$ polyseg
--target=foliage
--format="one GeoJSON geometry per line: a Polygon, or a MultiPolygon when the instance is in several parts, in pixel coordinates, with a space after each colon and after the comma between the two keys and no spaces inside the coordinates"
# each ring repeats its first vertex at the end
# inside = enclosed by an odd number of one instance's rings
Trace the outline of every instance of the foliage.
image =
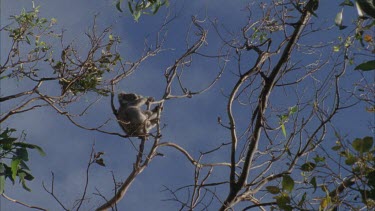
{"type": "Polygon", "coordinates": [[[284,114],[280,116],[279,115],[281,129],[283,134],[285,138],[287,137],[287,133],[285,128],[285,124],[289,119],[290,116],[297,112],[298,112],[298,108],[297,106],[293,106],[288,109],[289,110],[288,113],[284,114]]]}
{"type": "MultiPolygon", "coordinates": [[[[135,21],[138,21],[142,14],[153,15],[155,15],[162,6],[168,6],[170,1],[166,0],[127,0],[128,6],[128,8],[135,21]]],[[[116,9],[120,12],[124,12],[121,8],[121,3],[122,5],[123,0],[118,0],[116,4],[116,9]]]]}
{"type": "Polygon", "coordinates": [[[62,38],[63,35],[55,32],[53,27],[58,21],[54,18],[49,20],[39,17],[39,7],[34,6],[32,11],[28,11],[22,10],[21,15],[11,16],[11,20],[15,20],[15,23],[4,28],[4,31],[8,32],[13,42],[12,47],[4,64],[0,67],[1,79],[10,78],[28,78],[33,81],[37,81],[41,83],[44,81],[57,81],[61,87],[61,95],[64,96],[68,93],[75,95],[90,92],[94,92],[100,95],[107,95],[109,91],[107,88],[102,87],[102,78],[104,73],[112,71],[113,67],[121,60],[120,56],[112,51],[115,45],[121,41],[110,33],[110,29],[106,29],[101,36],[97,37],[93,34],[86,33],[93,45],[86,58],[82,59],[78,54],[77,50],[72,44],[67,46],[62,50],[59,58],[57,60],[55,50],[50,43],[56,42],[57,39],[62,38]],[[43,61],[45,65],[51,66],[54,72],[43,71],[39,68],[35,68],[33,63],[37,61],[43,61]],[[105,44],[101,44],[103,40],[107,40],[105,44]],[[12,71],[7,74],[6,71],[12,71]]]}
{"type": "MultiPolygon", "coordinates": [[[[214,203],[223,211],[233,209],[240,204],[246,210],[257,208],[276,210],[333,210],[339,207],[355,209],[373,208],[375,192],[374,149],[373,137],[358,138],[349,143],[336,133],[335,116],[357,105],[368,104],[374,109],[373,86],[365,74],[374,69],[374,61],[360,55],[374,55],[373,21],[360,19],[347,27],[343,25],[343,10],[336,16],[335,23],[339,28],[336,42],[316,40],[320,32],[332,30],[331,26],[317,26],[315,21],[319,14],[319,0],[285,1],[268,4],[259,3],[247,7],[248,19],[238,32],[239,36],[214,22],[208,23],[193,16],[187,35],[185,49],[164,68],[160,81],[155,81],[164,92],[161,98],[152,102],[160,107],[172,100],[200,95],[215,85],[219,80],[224,82],[222,93],[224,105],[219,113],[225,113],[225,117],[218,117],[218,123],[226,134],[225,143],[210,142],[214,147],[206,152],[191,146],[194,153],[190,154],[188,143],[186,149],[176,143],[166,141],[162,135],[163,128],[158,121],[155,130],[144,139],[135,140],[106,123],[117,123],[118,111],[114,105],[114,97],[120,82],[136,71],[141,63],[162,51],[169,52],[164,46],[167,20],[157,33],[154,46],[147,39],[143,54],[134,61],[125,61],[116,50],[121,38],[113,35],[110,28],[98,29],[95,22],[87,35],[90,45],[87,50],[72,42],[66,46],[63,35],[55,32],[56,19],[39,18],[39,8],[35,7],[29,12],[23,10],[20,15],[11,17],[15,23],[4,28],[12,42],[9,53],[0,68],[0,79],[33,84],[32,89],[0,96],[0,102],[8,102],[10,109],[1,113],[0,124],[20,113],[42,108],[51,108],[74,125],[85,130],[128,139],[135,149],[130,172],[123,181],[117,183],[113,175],[115,189],[108,199],[101,193],[96,194],[105,199],[97,210],[116,208],[139,174],[143,172],[156,157],[162,157],[162,149],[167,147],[176,150],[190,162],[194,169],[193,179],[175,190],[165,187],[172,196],[169,200],[179,204],[182,210],[207,210],[214,203]],[[207,87],[195,90],[185,79],[185,75],[194,71],[193,63],[201,58],[217,60],[219,71],[209,75],[207,87]],[[111,102],[112,115],[102,122],[83,121],[93,105],[100,102],[108,106],[108,102],[100,99],[105,99],[111,102]],[[210,46],[220,46],[220,54],[208,56],[204,49],[210,46]],[[208,42],[208,31],[216,33],[221,43],[208,42]],[[346,77],[347,72],[359,77],[359,85],[346,77]],[[231,74],[222,74],[228,64],[231,74]],[[341,81],[352,83],[353,87],[345,87],[341,81]],[[332,148],[332,141],[333,133],[338,140],[332,148]],[[81,99],[91,93],[95,94],[94,98],[81,99]],[[61,46],[53,46],[59,39],[61,46]],[[347,71],[355,69],[362,71],[347,71]]],[[[12,136],[13,128],[1,132],[1,140],[0,191],[4,193],[4,185],[7,178],[13,182],[18,178],[27,191],[25,181],[33,178],[26,165],[29,149],[35,149],[44,154],[40,147],[20,141],[12,136]]],[[[168,6],[168,1],[150,0],[133,1],[128,0],[128,9],[137,22],[142,14],[156,14],[163,5],[168,6]]],[[[96,152],[92,149],[86,172],[86,178],[82,194],[73,207],[79,210],[84,203],[88,203],[89,170],[94,163],[107,168],[110,161],[104,162],[102,151],[96,152]]],[[[45,190],[66,210],[54,191],[54,174],[52,174],[52,188],[45,190]]],[[[202,138],[215,141],[214,134],[206,133],[202,138]]],[[[115,6],[122,13],[121,0],[115,6]]],[[[352,1],[345,1],[343,5],[350,6],[352,1]]],[[[163,117],[169,110],[163,110],[163,117]]]]}
{"type": "Polygon", "coordinates": [[[45,156],[45,152],[39,146],[21,141],[19,141],[19,138],[12,137],[12,133],[17,130],[7,128],[4,130],[0,131],[0,195],[5,191],[5,180],[9,179],[14,185],[17,178],[18,178],[24,189],[28,191],[32,191],[26,184],[26,180],[29,181],[35,179],[26,163],[29,161],[29,149],[34,149],[38,151],[40,155],[45,156]]]}
{"type": "MultiPolygon", "coordinates": [[[[358,13],[358,18],[356,21],[356,29],[355,34],[348,37],[343,45],[346,48],[354,44],[353,41],[354,39],[360,43],[362,50],[369,51],[373,54],[375,54],[375,40],[374,42],[375,33],[374,35],[375,18],[366,25],[363,25],[363,21],[368,17],[364,17],[362,13],[359,5],[357,5],[358,3],[362,4],[362,2],[366,2],[367,0],[362,1],[356,1],[356,6],[358,13]]],[[[340,31],[348,27],[343,25],[344,17],[343,12],[344,14],[344,7],[346,6],[350,7],[354,7],[355,5],[351,0],[346,0],[339,5],[343,7],[337,14],[335,20],[335,24],[339,27],[340,31]]],[[[363,62],[355,67],[355,70],[368,71],[375,70],[375,60],[369,60],[364,62],[363,62]]],[[[375,4],[371,9],[371,2],[369,7],[369,5],[363,6],[371,10],[372,10],[372,14],[375,13],[375,4]]],[[[341,47],[335,45],[335,52],[341,47]]]]}
{"type": "MultiPolygon", "coordinates": [[[[10,48],[8,54],[2,54],[0,69],[0,80],[9,80],[16,83],[32,85],[32,89],[10,94],[2,90],[0,101],[2,105],[8,102],[11,107],[6,109],[1,109],[0,124],[4,124],[8,119],[21,113],[44,107],[48,105],[60,111],[58,107],[63,107],[75,101],[76,97],[91,92],[106,96],[109,92],[107,87],[103,87],[102,78],[103,74],[111,72],[114,66],[120,62],[120,56],[112,51],[120,40],[110,33],[109,27],[98,37],[94,34],[86,33],[92,45],[85,58],[80,57],[75,47],[71,44],[61,50],[61,55],[57,56],[58,48],[52,44],[62,39],[63,34],[56,33],[54,28],[57,22],[55,18],[47,19],[39,16],[39,7],[33,5],[32,10],[28,11],[23,9],[19,15],[10,16],[11,23],[0,29],[1,34],[8,34],[10,42],[10,48]],[[52,83],[61,87],[60,95],[54,95],[55,91],[46,87],[53,86],[52,83]],[[101,42],[106,39],[106,43],[101,42]],[[44,89],[48,93],[43,93],[44,89]]],[[[4,193],[6,178],[14,183],[18,179],[25,190],[30,191],[25,182],[35,179],[28,166],[29,159],[28,155],[29,149],[34,149],[44,156],[44,151],[39,146],[24,142],[24,136],[16,138],[11,135],[17,130],[7,128],[0,133],[0,193],[4,193]]],[[[99,165],[105,165],[99,156],[96,161],[99,165]]]]}
{"type": "Polygon", "coordinates": [[[361,64],[356,67],[355,66],[355,70],[359,70],[366,71],[375,70],[375,60],[370,60],[372,61],[367,61],[361,64]]]}
{"type": "Polygon", "coordinates": [[[337,151],[339,156],[343,158],[346,166],[350,167],[353,175],[356,179],[356,186],[355,190],[360,193],[362,201],[365,204],[370,208],[375,207],[375,148],[374,141],[373,137],[368,136],[363,138],[357,138],[351,142],[350,146],[343,145],[341,141],[337,141],[335,147],[334,145],[333,150],[337,151]],[[358,178],[362,178],[361,180],[358,178]]]}
{"type": "MultiPolygon", "coordinates": [[[[345,165],[351,168],[351,175],[333,190],[330,192],[326,184],[321,185],[321,189],[326,195],[320,198],[320,203],[319,210],[330,210],[340,205],[343,198],[339,196],[345,191],[345,188],[350,188],[357,193],[352,198],[360,198],[364,204],[366,204],[369,209],[375,207],[375,156],[374,158],[375,148],[373,138],[368,136],[363,138],[357,138],[351,142],[350,146],[346,145],[339,139],[336,144],[332,149],[337,152],[339,157],[342,157],[345,165]]],[[[325,157],[318,156],[314,158],[314,162],[306,162],[301,167],[302,175],[306,176],[306,180],[310,177],[309,186],[313,188],[314,192],[310,192],[310,197],[309,198],[307,189],[299,200],[291,193],[297,191],[295,187],[295,181],[290,175],[283,175],[281,182],[281,187],[275,186],[267,186],[266,189],[269,193],[273,194],[276,200],[276,204],[279,209],[284,210],[303,209],[306,200],[311,200],[311,195],[317,190],[317,179],[315,170],[323,171],[327,164],[325,157]]]]}

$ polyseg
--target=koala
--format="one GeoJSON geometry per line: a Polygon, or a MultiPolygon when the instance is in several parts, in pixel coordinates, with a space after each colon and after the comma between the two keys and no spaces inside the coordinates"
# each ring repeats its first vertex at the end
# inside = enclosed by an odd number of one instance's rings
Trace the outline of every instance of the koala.
{"type": "Polygon", "coordinates": [[[126,134],[132,137],[136,137],[145,138],[151,129],[155,127],[157,123],[158,119],[158,113],[161,108],[158,106],[151,110],[142,110],[141,106],[145,105],[149,106],[149,103],[153,101],[153,98],[150,97],[148,98],[132,93],[118,93],[118,98],[120,106],[118,110],[117,117],[120,125],[126,134]]]}

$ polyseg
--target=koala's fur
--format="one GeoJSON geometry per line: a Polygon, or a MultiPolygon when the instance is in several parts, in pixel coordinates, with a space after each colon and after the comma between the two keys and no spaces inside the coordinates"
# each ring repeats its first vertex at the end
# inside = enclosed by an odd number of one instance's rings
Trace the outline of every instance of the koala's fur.
{"type": "Polygon", "coordinates": [[[150,130],[156,126],[158,119],[158,114],[160,107],[158,106],[151,110],[142,110],[141,106],[150,104],[149,103],[153,101],[153,98],[148,98],[132,93],[119,93],[118,96],[120,107],[117,114],[117,118],[122,129],[126,132],[128,136],[135,137],[146,137],[150,130]]]}

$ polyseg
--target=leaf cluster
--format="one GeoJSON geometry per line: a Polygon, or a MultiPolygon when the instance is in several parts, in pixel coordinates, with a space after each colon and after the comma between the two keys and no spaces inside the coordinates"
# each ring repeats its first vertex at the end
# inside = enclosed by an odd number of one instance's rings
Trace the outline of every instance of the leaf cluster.
{"type": "Polygon", "coordinates": [[[15,24],[12,24],[5,27],[4,30],[8,32],[10,38],[14,41],[13,48],[13,57],[20,53],[18,48],[20,43],[26,43],[29,45],[34,45],[33,49],[29,53],[29,58],[33,58],[32,54],[36,54],[41,52],[44,53],[50,50],[51,46],[41,39],[41,34],[46,33],[50,35],[54,35],[53,31],[51,31],[51,27],[58,21],[54,18],[50,19],[39,17],[39,7],[35,7],[33,4],[33,9],[30,11],[26,11],[24,8],[19,15],[10,16],[10,20],[15,21],[15,24]]]}
{"type": "Polygon", "coordinates": [[[95,46],[91,50],[85,60],[80,60],[74,47],[70,46],[70,45],[61,52],[61,60],[57,60],[51,59],[51,63],[55,73],[57,73],[59,77],[59,83],[61,86],[62,94],[69,92],[75,95],[81,93],[94,92],[101,95],[108,96],[109,90],[102,87],[104,74],[112,71],[113,69],[121,59],[120,54],[112,52],[113,46],[121,41],[116,37],[111,34],[108,35],[108,39],[102,44],[104,37],[107,33],[103,33],[99,38],[95,38],[95,36],[87,35],[95,46]],[[100,47],[96,46],[100,44],[100,47]]]}
{"type": "MultiPolygon", "coordinates": [[[[138,21],[141,15],[144,14],[149,15],[153,15],[157,13],[160,8],[161,7],[165,5],[168,6],[170,1],[166,0],[128,0],[128,8],[133,17],[135,21],[138,21]]],[[[118,0],[116,4],[116,7],[118,11],[123,12],[121,8],[121,4],[123,0],[118,0]]]]}
{"type": "Polygon", "coordinates": [[[41,154],[39,155],[45,156],[45,153],[42,148],[36,145],[19,141],[18,142],[18,138],[12,137],[12,133],[17,130],[6,128],[5,130],[1,131],[0,136],[0,194],[4,192],[5,186],[5,180],[9,179],[14,185],[17,178],[18,178],[24,189],[28,191],[31,191],[29,187],[28,188],[26,184],[26,180],[29,181],[35,179],[26,163],[29,161],[28,150],[33,149],[37,150],[41,154]]]}
{"type": "Polygon", "coordinates": [[[348,148],[342,145],[340,141],[337,141],[335,146],[331,149],[338,152],[339,156],[345,158],[345,164],[351,168],[353,174],[359,177],[364,179],[364,186],[359,186],[356,190],[360,193],[362,198],[362,202],[369,207],[375,207],[375,156],[374,137],[367,136],[363,138],[357,138],[353,140],[351,144],[351,148],[348,148]]]}
{"type": "MultiPolygon", "coordinates": [[[[359,17],[356,21],[356,27],[355,34],[348,37],[341,45],[346,49],[354,43],[353,41],[355,40],[359,42],[362,49],[366,51],[370,50],[370,55],[375,53],[374,31],[375,21],[374,19],[363,16],[361,9],[368,8],[374,14],[375,8],[370,8],[371,3],[368,1],[356,1],[356,4],[362,4],[365,3],[365,5],[359,6],[361,5],[356,5],[359,17]],[[369,24],[363,24],[367,22],[369,24]]],[[[369,60],[363,62],[355,67],[355,70],[367,71],[371,71],[375,70],[375,60],[369,60]]],[[[335,23],[339,28],[341,30],[345,29],[349,26],[343,26],[344,14],[344,8],[342,8],[337,14],[335,18],[335,23]]],[[[345,6],[354,7],[355,5],[351,0],[346,0],[338,6],[345,6]]],[[[337,52],[340,50],[340,46],[334,46],[334,51],[337,52]]]]}

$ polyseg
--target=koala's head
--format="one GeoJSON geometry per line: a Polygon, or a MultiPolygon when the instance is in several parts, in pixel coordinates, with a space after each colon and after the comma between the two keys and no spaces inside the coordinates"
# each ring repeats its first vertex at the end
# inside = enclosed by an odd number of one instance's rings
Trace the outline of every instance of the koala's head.
{"type": "Polygon", "coordinates": [[[139,98],[136,94],[132,93],[123,93],[123,92],[118,94],[118,98],[120,105],[124,105],[130,103],[128,102],[132,102],[138,99],[139,98]]]}

